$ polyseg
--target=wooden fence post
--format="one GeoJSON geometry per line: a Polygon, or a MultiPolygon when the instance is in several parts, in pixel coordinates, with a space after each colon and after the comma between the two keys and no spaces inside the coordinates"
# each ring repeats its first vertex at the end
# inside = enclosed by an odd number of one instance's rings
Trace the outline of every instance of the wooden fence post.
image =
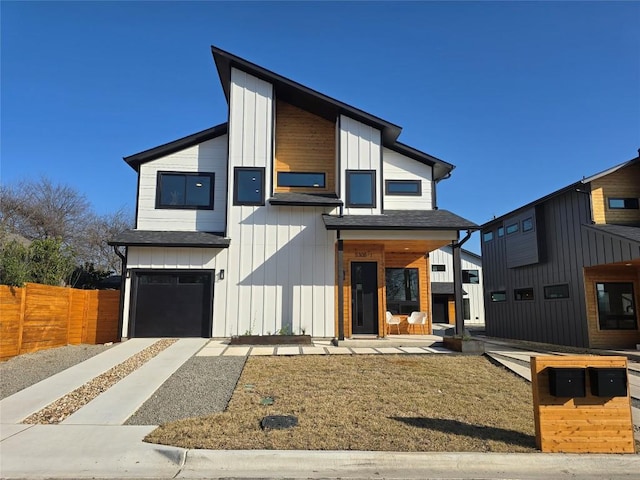
{"type": "Polygon", "coordinates": [[[19,321],[17,353],[20,354],[22,346],[22,341],[24,324],[24,320],[26,308],[27,288],[27,283],[21,289],[21,300],[19,321]]]}

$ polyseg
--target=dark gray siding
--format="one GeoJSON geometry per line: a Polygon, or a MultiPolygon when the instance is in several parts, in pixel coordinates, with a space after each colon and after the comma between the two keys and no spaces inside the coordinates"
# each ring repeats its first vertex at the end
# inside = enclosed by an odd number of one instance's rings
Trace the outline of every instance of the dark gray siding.
{"type": "Polygon", "coordinates": [[[607,227],[616,227],[614,226],[588,226],[586,225],[582,227],[582,240],[585,247],[584,266],[586,267],[619,262],[625,262],[640,258],[640,244],[633,239],[624,238],[615,234],[611,234],[612,229],[607,227]]]}
{"type": "Polygon", "coordinates": [[[588,245],[584,245],[581,225],[590,223],[589,196],[575,191],[568,191],[536,206],[536,230],[538,263],[508,268],[507,235],[498,238],[497,229],[503,222],[487,225],[483,231],[494,230],[494,240],[482,243],[483,269],[485,290],[486,330],[489,336],[577,346],[587,346],[588,342],[583,277],[583,265],[586,257],[590,257],[588,245]],[[568,284],[570,295],[569,299],[544,300],[544,285],[568,284]],[[513,293],[516,288],[533,288],[534,300],[516,301],[513,293]],[[506,291],[507,298],[505,302],[491,302],[491,291],[506,291]]]}
{"type": "Polygon", "coordinates": [[[518,267],[538,263],[539,259],[538,250],[538,241],[535,209],[531,208],[519,213],[504,220],[506,245],[507,265],[510,268],[518,267]],[[523,220],[530,219],[533,225],[533,229],[526,232],[524,231],[523,220]],[[518,225],[518,231],[511,234],[506,233],[507,228],[510,224],[514,224],[518,225]]]}

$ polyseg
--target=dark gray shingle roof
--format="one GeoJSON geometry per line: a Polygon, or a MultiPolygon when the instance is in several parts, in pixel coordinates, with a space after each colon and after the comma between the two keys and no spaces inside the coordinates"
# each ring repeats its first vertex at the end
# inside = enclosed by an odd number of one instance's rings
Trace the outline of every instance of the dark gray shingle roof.
{"type": "Polygon", "coordinates": [[[139,246],[191,247],[214,248],[228,248],[231,240],[220,235],[204,232],[172,231],[155,231],[133,230],[127,230],[122,232],[114,238],[108,241],[108,245],[139,246]]]}
{"type": "Polygon", "coordinates": [[[472,230],[479,229],[478,225],[446,210],[397,211],[386,211],[380,215],[346,215],[342,216],[330,215],[322,215],[327,230],[472,230]]]}
{"type": "Polygon", "coordinates": [[[596,229],[603,232],[621,237],[625,239],[640,243],[640,227],[636,226],[628,226],[608,224],[595,224],[591,225],[584,225],[588,228],[596,229]]]}
{"type": "Polygon", "coordinates": [[[299,193],[276,193],[268,200],[271,205],[309,206],[339,206],[344,205],[342,201],[338,199],[336,195],[323,195],[299,193]]]}

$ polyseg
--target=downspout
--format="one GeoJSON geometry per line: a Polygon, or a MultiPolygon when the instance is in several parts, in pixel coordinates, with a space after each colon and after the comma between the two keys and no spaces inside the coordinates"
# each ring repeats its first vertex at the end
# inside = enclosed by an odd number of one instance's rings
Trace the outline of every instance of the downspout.
{"type": "Polygon", "coordinates": [[[120,299],[120,304],[118,324],[118,338],[122,341],[121,333],[122,335],[123,316],[124,302],[125,289],[126,277],[126,257],[118,249],[118,245],[113,245],[114,253],[120,258],[122,263],[121,272],[120,299]]]}
{"type": "Polygon", "coordinates": [[[473,232],[472,230],[468,230],[464,238],[460,241],[456,240],[451,243],[453,258],[454,293],[455,311],[455,334],[459,335],[463,334],[464,328],[463,305],[463,295],[461,269],[461,248],[470,238],[473,232]]]}
{"type": "Polygon", "coordinates": [[[343,241],[340,237],[340,230],[337,230],[337,245],[338,251],[337,266],[338,288],[338,341],[344,340],[344,273],[343,258],[344,248],[343,241]]]}
{"type": "MultiPolygon", "coordinates": [[[[434,180],[433,184],[432,195],[432,199],[433,209],[436,210],[438,209],[437,202],[437,196],[436,187],[439,182],[443,180],[449,179],[451,176],[451,171],[444,176],[436,180],[434,180]]],[[[432,179],[434,175],[434,169],[432,166],[432,179]]]]}

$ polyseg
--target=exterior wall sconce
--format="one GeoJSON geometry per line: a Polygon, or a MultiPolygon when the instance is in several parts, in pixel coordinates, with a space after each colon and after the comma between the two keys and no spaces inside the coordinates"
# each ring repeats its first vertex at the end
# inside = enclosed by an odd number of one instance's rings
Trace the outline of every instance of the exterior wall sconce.
{"type": "Polygon", "coordinates": [[[222,280],[224,279],[225,274],[225,270],[223,269],[222,268],[219,272],[219,279],[222,280]]]}

